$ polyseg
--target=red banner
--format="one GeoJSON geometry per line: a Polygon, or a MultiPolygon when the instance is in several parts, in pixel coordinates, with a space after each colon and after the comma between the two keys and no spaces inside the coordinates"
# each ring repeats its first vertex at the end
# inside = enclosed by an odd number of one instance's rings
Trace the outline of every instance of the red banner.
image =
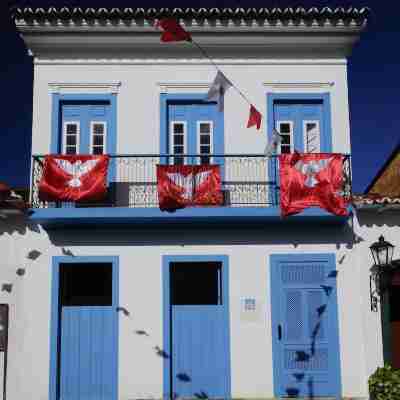
{"type": "Polygon", "coordinates": [[[218,165],[157,165],[157,185],[159,201],[159,206],[161,210],[173,210],[190,206],[222,205],[223,201],[221,186],[220,170],[218,165]]]}
{"type": "Polygon", "coordinates": [[[109,160],[109,156],[105,155],[96,156],[90,155],[49,155],[45,157],[43,174],[39,186],[39,195],[41,200],[48,201],[95,201],[103,199],[107,192],[107,172],[109,160]]]}
{"type": "Polygon", "coordinates": [[[343,194],[343,162],[344,158],[342,155],[325,153],[317,154],[303,154],[295,153],[293,154],[283,154],[279,156],[280,168],[280,190],[281,208],[282,216],[286,216],[300,212],[306,208],[315,206],[323,208],[329,212],[339,216],[344,216],[348,215],[347,207],[348,203],[343,194]]]}
{"type": "Polygon", "coordinates": [[[161,36],[161,41],[164,42],[187,41],[192,41],[190,33],[185,30],[179,23],[177,19],[171,18],[163,18],[156,23],[156,27],[161,27],[164,31],[161,36]]]}

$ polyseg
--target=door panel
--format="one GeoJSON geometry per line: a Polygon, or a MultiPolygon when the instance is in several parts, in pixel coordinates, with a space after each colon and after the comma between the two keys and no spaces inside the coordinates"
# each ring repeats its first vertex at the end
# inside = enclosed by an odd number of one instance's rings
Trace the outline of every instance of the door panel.
{"type": "Polygon", "coordinates": [[[340,379],[337,304],[336,295],[335,266],[332,257],[314,255],[308,256],[282,256],[271,256],[272,271],[271,280],[271,292],[273,329],[276,333],[273,337],[273,343],[275,378],[275,390],[277,395],[282,396],[314,397],[335,396],[340,394],[340,379]]]}
{"type": "MultiPolygon", "coordinates": [[[[205,103],[196,102],[192,103],[169,103],[168,108],[168,125],[167,139],[168,147],[167,152],[174,154],[173,122],[183,122],[185,125],[185,150],[186,154],[197,154],[201,151],[206,152],[208,150],[213,153],[223,154],[224,150],[223,141],[223,130],[219,123],[218,113],[219,113],[217,105],[213,103],[205,103]],[[211,123],[212,127],[210,130],[210,145],[208,149],[205,145],[201,147],[200,128],[201,122],[211,123]]],[[[186,164],[198,163],[200,159],[185,159],[186,164]]],[[[203,133],[203,144],[205,144],[205,133],[203,133]]],[[[212,163],[220,162],[220,160],[211,160],[212,163]]]]}
{"type": "Polygon", "coordinates": [[[59,400],[77,400],[81,399],[94,400],[116,400],[117,392],[117,316],[115,304],[116,299],[113,293],[114,265],[106,263],[94,263],[90,264],[80,263],[62,264],[60,268],[60,322],[59,381],[59,400]]]}
{"type": "Polygon", "coordinates": [[[221,263],[209,262],[185,263],[170,263],[171,301],[171,328],[172,347],[171,374],[172,392],[176,398],[228,398],[230,377],[229,366],[229,330],[227,308],[227,293],[223,289],[224,271],[221,263]]]}
{"type": "Polygon", "coordinates": [[[114,313],[112,307],[63,307],[61,314],[61,324],[62,328],[60,358],[60,399],[69,400],[74,400],[83,398],[90,399],[114,400],[115,384],[114,375],[115,365],[112,352],[115,347],[114,342],[115,338],[112,331],[114,324],[114,313]]]}
{"type": "Polygon", "coordinates": [[[274,127],[285,136],[284,132],[281,132],[280,126],[282,122],[291,124],[293,128],[293,135],[291,145],[291,153],[295,150],[302,152],[311,152],[316,153],[324,151],[328,151],[328,149],[324,149],[323,136],[324,129],[323,122],[323,106],[322,102],[291,102],[280,102],[274,103],[274,127]]]}
{"type": "Polygon", "coordinates": [[[110,104],[105,102],[98,102],[88,103],[84,102],[80,103],[75,102],[71,103],[66,102],[61,105],[62,116],[61,131],[60,133],[61,137],[60,143],[61,143],[60,153],[67,153],[66,149],[69,145],[66,133],[66,125],[76,123],[78,126],[79,133],[77,143],[76,154],[92,154],[95,152],[93,146],[97,142],[94,139],[95,134],[94,129],[96,126],[96,122],[101,123],[105,126],[104,133],[104,147],[101,152],[105,154],[111,150],[111,137],[107,131],[110,131],[111,111],[110,104]]]}

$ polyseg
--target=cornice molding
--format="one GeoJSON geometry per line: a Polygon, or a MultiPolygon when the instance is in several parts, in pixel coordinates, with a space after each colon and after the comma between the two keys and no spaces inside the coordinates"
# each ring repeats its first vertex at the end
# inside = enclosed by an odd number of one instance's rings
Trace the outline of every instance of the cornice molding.
{"type": "Polygon", "coordinates": [[[286,90],[330,90],[334,86],[334,82],[263,82],[263,86],[267,87],[271,90],[275,90],[279,91],[286,90]]]}
{"type": "MultiPolygon", "coordinates": [[[[140,59],[118,58],[92,58],[88,59],[84,58],[68,59],[55,59],[35,57],[34,62],[37,65],[183,65],[187,64],[192,65],[210,65],[209,60],[199,59],[140,59]]],[[[269,65],[346,65],[348,61],[344,58],[320,59],[228,59],[213,58],[214,62],[219,65],[244,65],[248,66],[269,65]]]]}
{"type": "Polygon", "coordinates": [[[185,91],[189,91],[193,90],[197,92],[201,90],[207,91],[210,87],[211,86],[211,82],[158,82],[157,85],[160,89],[160,93],[165,93],[185,91]]]}
{"type": "MultiPolygon", "coordinates": [[[[307,23],[292,19],[266,19],[262,22],[256,19],[200,20],[185,20],[185,28],[192,33],[195,39],[213,58],[228,59],[240,58],[249,59],[276,58],[280,59],[293,58],[303,59],[318,58],[347,58],[365,26],[351,20],[345,23],[339,19],[334,23],[328,17],[317,20],[312,19],[307,23]]],[[[160,43],[160,32],[154,26],[154,19],[150,21],[134,19],[128,23],[124,20],[94,19],[90,24],[87,20],[50,19],[36,18],[32,20],[16,20],[17,26],[28,48],[35,57],[46,59],[100,59],[104,58],[117,59],[185,59],[196,58],[200,56],[198,48],[187,42],[160,43]]]]}
{"type": "Polygon", "coordinates": [[[49,91],[52,93],[61,93],[70,92],[74,90],[81,91],[81,90],[90,91],[100,91],[104,93],[118,94],[121,83],[120,81],[113,81],[109,82],[52,82],[48,83],[49,91]]]}

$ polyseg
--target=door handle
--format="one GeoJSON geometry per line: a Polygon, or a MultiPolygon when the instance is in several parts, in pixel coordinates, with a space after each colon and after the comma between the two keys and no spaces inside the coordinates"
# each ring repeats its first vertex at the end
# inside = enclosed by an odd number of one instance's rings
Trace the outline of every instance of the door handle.
{"type": "Polygon", "coordinates": [[[278,340],[280,341],[282,338],[282,327],[280,323],[278,326],[278,340]]]}

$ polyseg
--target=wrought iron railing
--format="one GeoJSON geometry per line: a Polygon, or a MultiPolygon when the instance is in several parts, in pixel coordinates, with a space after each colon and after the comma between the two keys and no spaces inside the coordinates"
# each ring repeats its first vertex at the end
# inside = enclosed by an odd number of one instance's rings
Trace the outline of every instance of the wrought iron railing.
{"type": "MultiPolygon", "coordinates": [[[[171,164],[178,161],[174,155],[157,155],[141,154],[139,155],[111,155],[110,166],[111,178],[108,187],[108,194],[106,199],[100,202],[90,203],[42,202],[39,196],[39,183],[42,176],[45,156],[41,155],[32,156],[31,199],[32,208],[67,207],[158,207],[156,168],[157,164],[171,164]]],[[[263,155],[212,155],[210,159],[204,160],[204,156],[194,155],[181,155],[185,164],[198,164],[205,161],[221,165],[222,187],[224,198],[224,206],[231,207],[260,207],[277,206],[279,202],[279,178],[278,157],[274,156],[270,157],[263,155]]],[[[345,160],[343,168],[344,180],[344,186],[343,191],[345,196],[351,196],[351,165],[349,156],[345,156],[345,160]]]]}

